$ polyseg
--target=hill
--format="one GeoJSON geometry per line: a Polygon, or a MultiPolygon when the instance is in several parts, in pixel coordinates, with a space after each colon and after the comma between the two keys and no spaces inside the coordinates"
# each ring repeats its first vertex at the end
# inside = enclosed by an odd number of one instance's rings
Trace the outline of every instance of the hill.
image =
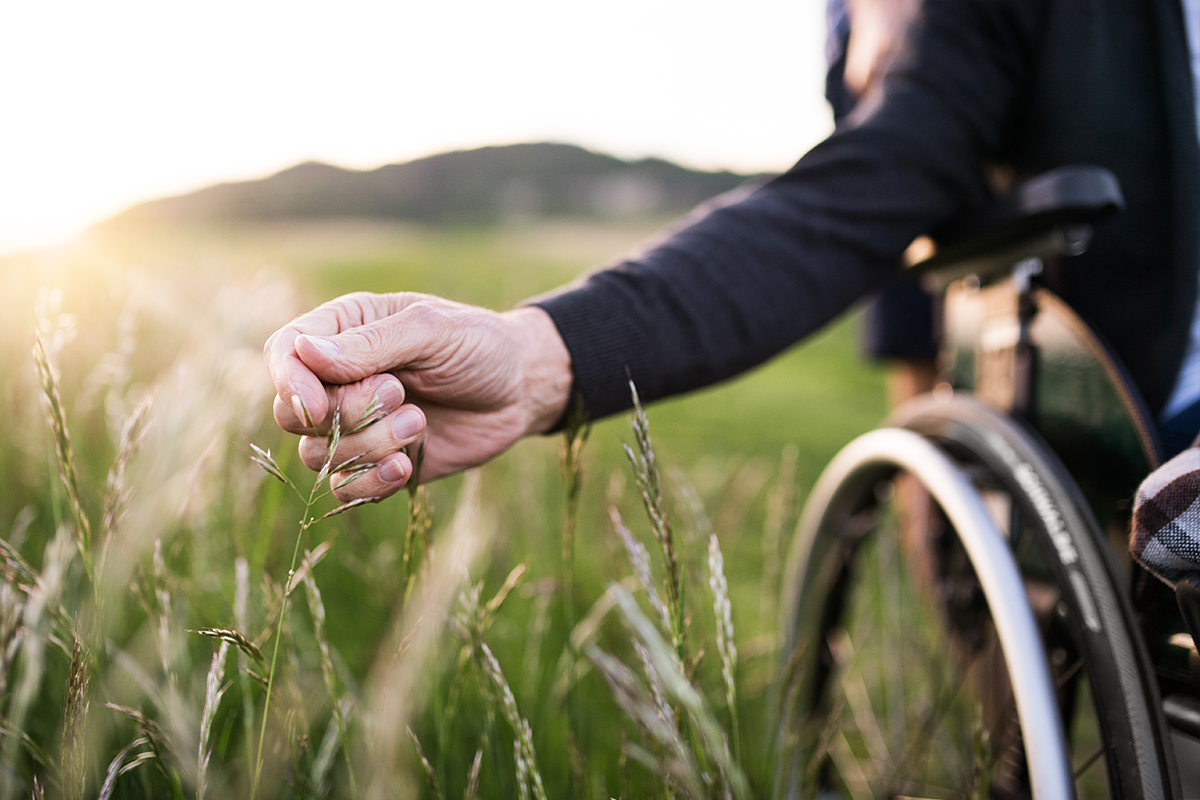
{"type": "Polygon", "coordinates": [[[183,195],[143,202],[98,225],[102,230],[157,223],[256,221],[296,218],[357,218],[400,219],[439,224],[493,222],[532,217],[620,218],[684,213],[706,199],[742,184],[749,176],[734,173],[694,171],[658,158],[629,161],[566,144],[530,143],[451,152],[362,172],[315,162],[303,163],[263,179],[216,185],[183,195]]]}

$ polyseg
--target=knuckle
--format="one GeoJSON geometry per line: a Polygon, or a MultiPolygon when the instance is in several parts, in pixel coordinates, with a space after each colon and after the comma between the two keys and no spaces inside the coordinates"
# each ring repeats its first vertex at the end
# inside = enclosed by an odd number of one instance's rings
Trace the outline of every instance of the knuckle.
{"type": "Polygon", "coordinates": [[[411,305],[405,310],[405,314],[408,318],[407,322],[419,326],[437,329],[446,325],[447,319],[446,309],[439,304],[423,300],[411,305]]]}
{"type": "Polygon", "coordinates": [[[366,326],[349,331],[345,335],[353,348],[369,352],[378,352],[385,346],[384,335],[378,326],[366,326]]]}

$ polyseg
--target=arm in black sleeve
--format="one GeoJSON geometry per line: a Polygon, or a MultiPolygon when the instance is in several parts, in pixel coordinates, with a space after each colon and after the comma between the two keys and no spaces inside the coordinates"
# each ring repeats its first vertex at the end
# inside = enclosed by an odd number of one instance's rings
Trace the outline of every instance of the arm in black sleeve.
{"type": "Polygon", "coordinates": [[[719,205],[645,253],[588,277],[579,285],[537,302],[554,320],[572,356],[575,388],[589,417],[603,416],[629,407],[628,379],[632,379],[645,400],[686,392],[727,378],[762,362],[823,325],[889,276],[910,241],[984,199],[982,160],[1002,150],[1007,125],[1031,69],[1040,3],[1035,0],[928,0],[910,34],[909,49],[883,83],[883,98],[859,123],[814,148],[788,172],[735,201],[719,205]]]}

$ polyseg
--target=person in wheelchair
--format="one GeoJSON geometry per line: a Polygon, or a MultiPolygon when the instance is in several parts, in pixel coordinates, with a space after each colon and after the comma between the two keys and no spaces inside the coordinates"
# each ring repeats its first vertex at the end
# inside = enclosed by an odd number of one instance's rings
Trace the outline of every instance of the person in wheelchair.
{"type": "MultiPolygon", "coordinates": [[[[861,341],[862,354],[871,362],[885,364],[887,371],[887,390],[889,406],[894,408],[904,401],[933,389],[938,378],[935,299],[914,276],[907,274],[887,283],[864,301],[861,341]]],[[[916,0],[830,0],[827,4],[826,81],[825,95],[832,111],[835,125],[840,125],[851,116],[858,101],[882,76],[898,51],[906,30],[919,6],[916,0]]]]}
{"type": "MultiPolygon", "coordinates": [[[[926,0],[885,76],[860,100],[848,122],[781,176],[703,207],[663,241],[572,286],[503,314],[409,294],[343,297],[291,323],[271,338],[264,351],[278,394],[275,417],[286,430],[308,436],[324,430],[331,412],[327,386],[350,398],[380,395],[389,405],[388,422],[342,440],[346,454],[367,456],[380,467],[337,491],[345,499],[388,496],[403,487],[413,468],[400,448],[422,436],[426,445],[423,480],[483,463],[525,435],[556,430],[573,404],[592,419],[628,409],[630,379],[647,402],[723,380],[760,363],[820,327],[896,272],[902,253],[917,236],[946,230],[1024,178],[1064,164],[1095,164],[1113,171],[1125,196],[1125,212],[1099,225],[1088,253],[1049,266],[1039,280],[1066,300],[1112,347],[1175,449],[1187,443],[1200,425],[1200,324],[1196,314],[1200,237],[1200,168],[1192,55],[1200,50],[1193,4],[1166,0],[926,0]]],[[[319,463],[319,437],[301,442],[305,463],[319,463]]]]}
{"type": "MultiPolygon", "coordinates": [[[[645,402],[689,391],[746,371],[816,330],[897,274],[905,251],[921,235],[943,240],[1037,175],[1072,165],[1095,165],[1116,178],[1124,211],[1095,223],[1091,246],[1077,257],[1046,260],[1029,285],[1061,298],[1123,367],[1149,423],[1149,464],[1168,459],[1144,484],[1134,511],[1133,554],[1172,583],[1200,569],[1200,449],[1187,447],[1200,430],[1200,100],[1200,2],[1185,0],[923,0],[885,74],[866,91],[844,124],[779,177],[710,202],[645,250],[510,311],[498,312],[413,293],[345,295],[302,316],[273,335],[263,351],[277,391],[275,419],[286,430],[301,435],[301,459],[317,470],[335,405],[351,418],[375,401],[383,415],[378,423],[341,439],[337,460],[358,457],[377,466],[334,492],[342,500],[388,498],[411,480],[415,468],[403,449],[420,439],[424,447],[423,482],[483,463],[525,436],[560,430],[571,413],[595,419],[629,408],[631,380],[645,402]]],[[[1160,770],[1136,768],[1166,745],[1137,750],[1140,717],[1160,715],[1153,686],[1123,733],[1105,741],[1134,755],[1110,759],[1109,785],[1112,796],[1170,796],[1176,784],[1139,777],[1172,771],[1167,755],[1160,770]]],[[[1107,634],[1101,646],[1116,673],[1135,663],[1107,634]]],[[[1015,442],[1025,441],[1023,429],[985,415],[980,419],[1015,442]]],[[[1044,525],[1062,563],[1082,557],[1044,525]]],[[[1096,633],[1086,603],[1072,636],[1096,633]]],[[[1122,625],[1131,625],[1127,599],[1119,601],[1122,625]]],[[[1059,581],[1069,597],[1078,569],[1059,581]]]]}

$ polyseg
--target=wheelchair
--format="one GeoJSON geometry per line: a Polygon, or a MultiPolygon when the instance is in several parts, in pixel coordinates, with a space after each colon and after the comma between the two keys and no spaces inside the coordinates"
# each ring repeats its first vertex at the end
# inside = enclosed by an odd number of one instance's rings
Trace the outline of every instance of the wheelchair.
{"type": "Polygon", "coordinates": [[[1129,505],[1140,481],[1162,461],[1155,428],[1135,388],[1108,349],[1062,301],[1036,282],[1046,260],[1080,254],[1090,241],[1090,223],[1119,209],[1123,202],[1115,177],[1100,168],[1074,167],[1049,172],[1024,184],[959,237],[913,268],[944,293],[942,364],[944,384],[896,410],[883,427],[850,442],[830,463],[811,491],[793,541],[783,591],[782,669],[776,788],[777,797],[1150,798],[1200,797],[1200,581],[1181,580],[1174,591],[1128,556],[1129,505]]]}

